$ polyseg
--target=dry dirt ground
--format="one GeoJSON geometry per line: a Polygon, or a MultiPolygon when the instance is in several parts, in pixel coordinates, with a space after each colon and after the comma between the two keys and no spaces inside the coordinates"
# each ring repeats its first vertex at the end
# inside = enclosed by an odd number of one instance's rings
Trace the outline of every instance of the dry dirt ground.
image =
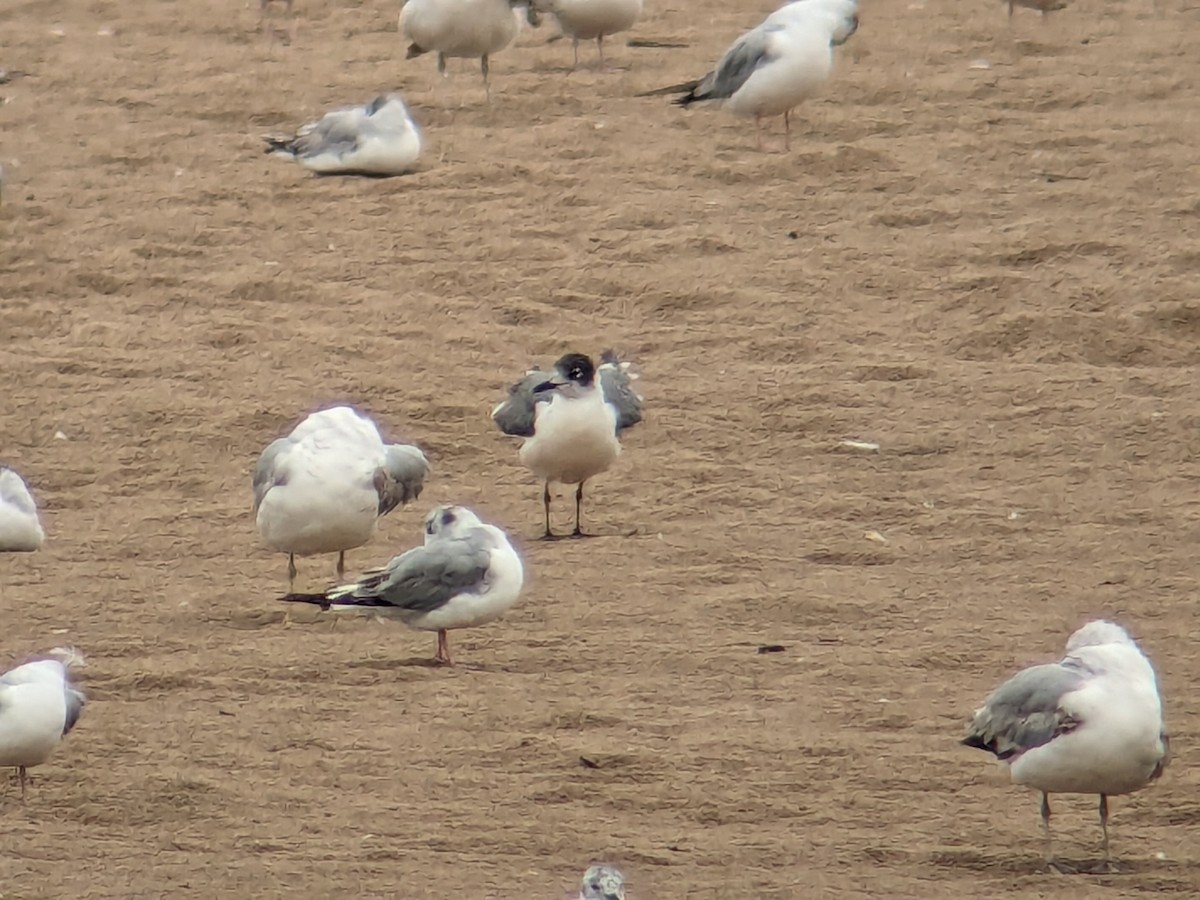
{"type": "MultiPolygon", "coordinates": [[[[1196,55],[1200,10],[1181,0],[1081,0],[1049,19],[982,0],[863,0],[862,29],[841,52],[835,83],[797,115],[792,152],[755,152],[750,127],[718,109],[681,110],[634,94],[698,74],[770,5],[653,0],[632,37],[687,44],[672,50],[610,45],[617,73],[565,72],[571,48],[534,31],[494,59],[491,108],[468,61],[441,82],[430,57],[405,62],[394,3],[298,0],[293,43],[259,36],[256,6],[229,3],[9,0],[0,11],[0,65],[32,74],[0,87],[0,157],[11,175],[0,217],[0,456],[26,476],[44,509],[46,548],[0,559],[3,663],[70,641],[88,653],[86,714],[20,805],[13,782],[0,795],[0,897],[558,898],[594,858],[620,863],[638,900],[713,898],[1195,895],[1200,890],[1197,613],[1200,210],[1196,55]],[[517,534],[531,574],[523,602],[500,623],[452,637],[461,668],[428,668],[434,636],[366,619],[280,618],[286,561],[258,543],[248,478],[259,450],[309,410],[339,399],[361,403],[391,435],[420,442],[436,467],[419,504],[397,511],[349,562],[358,571],[418,541],[421,517],[435,502],[462,501],[517,534]],[[1176,756],[1161,783],[1113,804],[1113,848],[1128,871],[1114,876],[1050,876],[1041,869],[1037,800],[957,742],[967,715],[997,681],[1023,665],[1056,657],[1072,628],[1093,616],[1117,616],[1143,641],[1161,675],[1176,756]],[[617,468],[594,482],[586,523],[614,538],[539,544],[539,489],[487,414],[523,366],[612,345],[637,362],[648,412],[617,468]],[[260,134],[387,89],[402,89],[426,130],[430,150],[419,173],[396,180],[321,180],[261,151],[260,134]],[[842,447],[846,438],[879,442],[877,453],[842,447]]],[[[1055,822],[1066,858],[1096,859],[1095,797],[1061,797],[1055,822]]],[[[302,560],[300,585],[318,589],[332,574],[331,558],[302,560]]]]}

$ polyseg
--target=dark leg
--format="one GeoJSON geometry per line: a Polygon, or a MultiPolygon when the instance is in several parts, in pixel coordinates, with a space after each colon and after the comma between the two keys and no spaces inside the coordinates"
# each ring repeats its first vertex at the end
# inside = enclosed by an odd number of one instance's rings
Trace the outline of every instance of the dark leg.
{"type": "Polygon", "coordinates": [[[603,35],[597,36],[597,43],[599,58],[598,68],[602,72],[606,70],[606,64],[603,49],[603,35]]]}
{"type": "Polygon", "coordinates": [[[26,798],[26,792],[27,772],[26,767],[20,766],[18,769],[18,774],[21,793],[21,798],[23,804],[26,798]]]}
{"type": "Polygon", "coordinates": [[[790,150],[790,111],[786,111],[783,115],[785,127],[785,151],[790,150]]]}
{"type": "Polygon", "coordinates": [[[581,507],[583,495],[583,481],[577,486],[576,497],[576,522],[574,531],[572,532],[573,536],[583,536],[581,525],[581,507]]]}
{"type": "Polygon", "coordinates": [[[448,642],[448,635],[445,629],[438,630],[438,646],[435,661],[446,666],[453,666],[454,664],[449,651],[448,642]]]}
{"type": "Polygon", "coordinates": [[[339,554],[337,566],[337,575],[340,582],[344,580],[345,574],[345,559],[344,555],[345,551],[340,551],[339,554]]]}
{"type": "Polygon", "coordinates": [[[1111,865],[1109,838],[1107,827],[1108,811],[1107,795],[1101,793],[1099,803],[1099,815],[1103,836],[1102,845],[1104,861],[1106,865],[1111,865]]]}
{"type": "Polygon", "coordinates": [[[1051,811],[1047,793],[1043,791],[1041,805],[1041,816],[1043,825],[1044,841],[1044,853],[1047,864],[1053,866],[1054,862],[1050,829],[1050,823],[1051,811]]]}
{"type": "Polygon", "coordinates": [[[288,567],[289,583],[289,591],[294,590],[294,583],[297,573],[294,561],[294,554],[289,553],[289,563],[288,567]]]}
{"type": "Polygon", "coordinates": [[[578,67],[578,53],[579,41],[577,38],[573,38],[573,62],[572,71],[575,71],[578,67]]]}
{"type": "Polygon", "coordinates": [[[446,77],[446,57],[439,51],[437,59],[437,72],[444,77],[446,77]]]}
{"type": "Polygon", "coordinates": [[[551,540],[555,537],[551,529],[550,520],[550,514],[551,494],[548,480],[544,486],[544,493],[543,497],[544,501],[545,519],[545,532],[543,536],[543,540],[551,540]]]}
{"type": "Polygon", "coordinates": [[[481,70],[484,82],[487,101],[490,103],[490,85],[489,74],[490,68],[488,55],[484,54],[481,58],[481,70]]]}

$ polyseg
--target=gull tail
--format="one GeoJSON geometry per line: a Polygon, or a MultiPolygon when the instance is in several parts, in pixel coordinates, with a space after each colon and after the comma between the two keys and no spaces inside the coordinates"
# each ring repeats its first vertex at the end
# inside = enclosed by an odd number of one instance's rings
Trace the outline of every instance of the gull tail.
{"type": "MultiPolygon", "coordinates": [[[[656,89],[635,95],[639,97],[662,96],[662,95],[686,93],[691,94],[699,87],[701,80],[698,79],[656,89]]],[[[681,98],[673,101],[685,105],[681,98]]],[[[691,99],[686,102],[693,102],[691,99]]]]}
{"type": "Polygon", "coordinates": [[[292,135],[264,135],[263,139],[268,145],[264,152],[267,154],[280,154],[290,156],[295,156],[295,137],[292,135]]]}
{"type": "Polygon", "coordinates": [[[420,46],[416,43],[411,43],[407,49],[406,59],[411,59],[427,53],[428,51],[420,46]]]}

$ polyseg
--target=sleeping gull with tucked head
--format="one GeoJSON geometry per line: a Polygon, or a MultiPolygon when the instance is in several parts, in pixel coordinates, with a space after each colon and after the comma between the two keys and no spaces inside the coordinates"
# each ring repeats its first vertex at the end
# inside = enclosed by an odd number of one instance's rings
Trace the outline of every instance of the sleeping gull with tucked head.
{"type": "Polygon", "coordinates": [[[1116,624],[1098,619],[1083,626],[1068,639],[1066,656],[1059,662],[1027,668],[998,687],[975,714],[963,744],[993,753],[1009,771],[1013,781],[1042,791],[1041,807],[1047,863],[1065,872],[1071,868],[1053,860],[1049,823],[1049,793],[1098,793],[1105,867],[1112,868],[1107,825],[1109,796],[1135,792],[1159,777],[1167,763],[1168,739],[1164,730],[1161,700],[1153,667],[1127,632],[1116,624]]]}
{"type": "Polygon", "coordinates": [[[338,552],[337,573],[339,580],[345,575],[345,551],[364,545],[372,537],[378,518],[419,497],[429,468],[425,455],[414,445],[384,444],[375,423],[361,412],[342,405],[311,414],[288,435],[271,443],[260,456],[253,478],[257,530],[269,547],[289,554],[289,588],[293,587],[296,575],[295,557],[338,552]]]}
{"type": "Polygon", "coordinates": [[[454,665],[448,646],[448,630],[478,626],[494,621],[515,604],[523,587],[524,572],[521,560],[502,529],[482,522],[472,511],[460,506],[443,505],[434,509],[425,519],[425,544],[393,558],[384,568],[365,573],[358,581],[331,589],[323,594],[288,594],[282,601],[314,603],[326,610],[375,612],[399,619],[412,628],[439,633],[435,662],[449,666],[454,665]]]}
{"type": "Polygon", "coordinates": [[[268,145],[266,152],[291,158],[310,171],[322,175],[394,176],[412,171],[421,153],[421,136],[401,97],[395,93],[379,96],[363,106],[338,108],[326,113],[319,119],[304,124],[292,135],[268,135],[263,138],[268,145]]]}
{"type": "Polygon", "coordinates": [[[619,434],[642,420],[642,398],[633,391],[629,363],[621,361],[611,350],[601,356],[601,366],[597,370],[589,356],[570,352],[556,361],[553,375],[535,368],[509,389],[509,398],[495,407],[491,416],[503,433],[526,438],[519,452],[520,461],[544,482],[545,539],[554,539],[550,523],[551,482],[577,485],[574,537],[585,536],[581,528],[581,506],[585,481],[608,469],[621,453],[619,434]]]}
{"type": "Polygon", "coordinates": [[[595,864],[588,868],[583,877],[580,890],[577,896],[579,900],[626,900],[625,882],[623,874],[615,867],[604,864],[595,864]]]}
{"type": "Polygon", "coordinates": [[[86,700],[85,695],[71,685],[67,669],[85,664],[82,655],[70,648],[57,648],[49,652],[52,658],[43,658],[28,662],[0,675],[0,767],[15,767],[19,778],[22,802],[26,796],[27,769],[44,763],[63,738],[77,723],[86,700]]]}
{"type": "Polygon", "coordinates": [[[684,107],[700,101],[723,100],[727,109],[736,115],[754,117],[757,144],[761,149],[761,119],[782,115],[785,127],[785,148],[790,148],[790,110],[818,92],[831,75],[833,64],[833,46],[847,41],[858,29],[857,0],[797,0],[773,12],[758,26],[737,39],[730,47],[714,69],[699,79],[645,93],[640,96],[682,93],[674,102],[684,107]]]}
{"type": "Polygon", "coordinates": [[[44,540],[44,534],[39,518],[36,504],[23,479],[13,470],[0,467],[0,551],[29,552],[39,550],[44,540]]]}

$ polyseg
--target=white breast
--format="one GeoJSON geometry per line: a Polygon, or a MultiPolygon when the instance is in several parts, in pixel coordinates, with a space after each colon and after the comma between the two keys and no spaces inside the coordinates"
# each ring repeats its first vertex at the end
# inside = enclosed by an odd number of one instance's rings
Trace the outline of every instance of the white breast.
{"type": "Polygon", "coordinates": [[[558,20],[564,35],[581,40],[593,40],[599,37],[628,30],[635,24],[641,13],[643,6],[642,0],[557,0],[552,7],[554,16],[558,20]]]}
{"type": "Polygon", "coordinates": [[[581,397],[571,397],[555,394],[549,403],[538,404],[535,421],[535,436],[526,440],[519,453],[520,460],[541,479],[569,484],[578,484],[610,467],[620,454],[620,445],[616,435],[616,416],[598,388],[591,388],[581,397]]]}
{"type": "Polygon", "coordinates": [[[409,0],[402,9],[399,22],[401,32],[424,50],[439,52],[447,56],[472,58],[493,54],[503,49],[515,40],[519,29],[518,20],[507,0],[409,0]]]}
{"type": "Polygon", "coordinates": [[[31,767],[45,762],[61,739],[66,719],[66,702],[64,686],[60,683],[42,681],[18,684],[10,686],[0,685],[0,767],[11,766],[31,767]]]}

